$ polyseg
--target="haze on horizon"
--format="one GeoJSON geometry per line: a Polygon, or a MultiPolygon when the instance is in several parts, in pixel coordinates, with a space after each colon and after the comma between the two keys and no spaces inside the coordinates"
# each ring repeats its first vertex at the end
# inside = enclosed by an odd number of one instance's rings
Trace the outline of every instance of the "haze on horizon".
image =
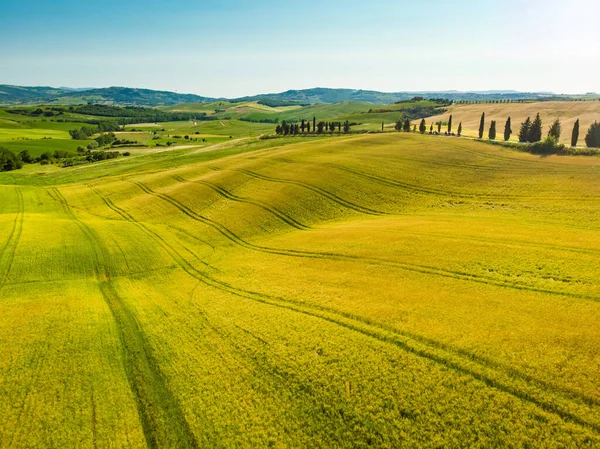
{"type": "Polygon", "coordinates": [[[175,91],[217,97],[233,97],[315,87],[366,89],[382,91],[485,90],[551,91],[557,93],[582,93],[600,90],[597,74],[600,70],[600,29],[595,22],[600,15],[598,0],[550,1],[481,1],[461,0],[449,5],[440,0],[417,2],[384,0],[376,3],[352,1],[331,1],[316,5],[274,1],[245,2],[240,0],[163,2],[159,0],[119,2],[108,0],[100,8],[72,0],[42,1],[4,3],[0,23],[0,84],[93,87],[123,86],[175,91]]]}

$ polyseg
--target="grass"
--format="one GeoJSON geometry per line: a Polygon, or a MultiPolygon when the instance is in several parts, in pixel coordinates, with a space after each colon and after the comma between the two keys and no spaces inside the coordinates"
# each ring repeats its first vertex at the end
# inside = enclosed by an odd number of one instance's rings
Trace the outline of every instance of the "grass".
{"type": "MultiPolygon", "coordinates": [[[[25,172],[0,173],[0,347],[0,447],[122,446],[127,447],[530,447],[594,447],[600,444],[600,391],[598,382],[600,341],[600,243],[597,216],[600,193],[599,158],[540,157],[466,139],[445,139],[404,132],[314,139],[259,139],[244,137],[243,122],[231,122],[239,134],[188,148],[150,153],[73,168],[28,166],[25,172]]],[[[216,136],[219,122],[199,122],[203,132],[216,136]]],[[[188,123],[165,124],[165,130],[184,130],[188,123]]]]}

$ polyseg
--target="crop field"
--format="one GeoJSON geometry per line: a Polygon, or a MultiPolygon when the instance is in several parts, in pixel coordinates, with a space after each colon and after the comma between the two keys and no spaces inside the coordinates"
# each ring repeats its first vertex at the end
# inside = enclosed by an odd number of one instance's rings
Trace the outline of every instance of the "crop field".
{"type": "Polygon", "coordinates": [[[512,127],[512,135],[511,140],[517,141],[521,123],[528,117],[534,118],[538,112],[543,121],[544,137],[554,120],[560,119],[562,126],[561,143],[570,144],[571,134],[575,121],[580,119],[580,127],[579,144],[583,146],[583,139],[588,128],[594,121],[600,121],[600,101],[548,101],[546,102],[505,103],[495,104],[459,104],[449,107],[447,112],[426,119],[427,126],[440,120],[447,121],[449,115],[453,114],[454,132],[460,121],[463,126],[463,135],[473,137],[478,135],[481,114],[485,112],[486,123],[484,137],[487,137],[491,120],[496,120],[498,135],[501,139],[507,117],[511,117],[512,127]]]}
{"type": "MultiPolygon", "coordinates": [[[[137,447],[265,447],[600,447],[600,157],[539,157],[471,140],[398,133],[258,140],[255,135],[274,126],[259,123],[246,134],[243,121],[226,121],[221,132],[219,121],[199,122],[200,131],[213,139],[177,149],[63,169],[34,166],[0,176],[0,448],[137,447]]],[[[159,126],[192,133],[189,121],[159,126]]],[[[125,136],[149,132],[153,128],[132,124],[125,136]]]]}

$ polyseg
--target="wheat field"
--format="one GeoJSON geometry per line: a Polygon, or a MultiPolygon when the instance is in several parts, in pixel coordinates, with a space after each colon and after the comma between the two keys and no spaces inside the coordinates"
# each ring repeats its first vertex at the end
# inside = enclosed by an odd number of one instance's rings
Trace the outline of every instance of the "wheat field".
{"type": "MultiPolygon", "coordinates": [[[[0,447],[153,447],[599,447],[600,439],[600,158],[538,157],[474,141],[397,133],[314,139],[246,140],[200,151],[192,148],[41,173],[29,171],[0,174],[0,447]]],[[[457,105],[453,121],[470,124],[457,105]]]]}

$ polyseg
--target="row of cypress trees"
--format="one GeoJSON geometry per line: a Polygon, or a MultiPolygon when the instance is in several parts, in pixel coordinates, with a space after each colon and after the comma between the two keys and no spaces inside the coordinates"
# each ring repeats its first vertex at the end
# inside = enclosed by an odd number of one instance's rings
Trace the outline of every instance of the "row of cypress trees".
{"type": "MultiPolygon", "coordinates": [[[[521,125],[518,136],[519,142],[524,142],[533,143],[541,141],[543,132],[542,126],[543,124],[539,112],[532,122],[529,116],[521,125]]],[[[594,122],[588,130],[585,140],[588,147],[600,147],[600,123],[594,122]]],[[[560,120],[556,119],[552,124],[548,132],[548,136],[558,141],[561,135],[562,129],[560,120]]],[[[578,143],[580,123],[578,118],[574,125],[571,136],[571,146],[575,147],[578,143]]],[[[511,118],[508,116],[504,130],[504,140],[507,141],[510,139],[512,132],[511,118]]],[[[492,140],[496,139],[496,121],[491,121],[490,127],[488,133],[488,138],[492,140]]],[[[483,138],[485,127],[485,113],[482,113],[479,128],[479,139],[483,138]]],[[[450,117],[449,126],[451,122],[451,115],[450,117]]]]}

